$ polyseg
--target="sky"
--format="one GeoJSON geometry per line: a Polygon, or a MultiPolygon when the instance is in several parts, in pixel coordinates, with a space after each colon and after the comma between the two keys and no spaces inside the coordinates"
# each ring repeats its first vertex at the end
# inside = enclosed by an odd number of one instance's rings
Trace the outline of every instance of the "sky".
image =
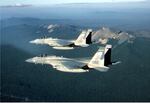
{"type": "Polygon", "coordinates": [[[118,3],[122,2],[120,3],[125,2],[131,3],[140,2],[147,2],[150,0],[0,0],[0,5],[12,5],[21,4],[25,4],[40,5],[46,5],[55,4],[70,3],[117,3],[120,2],[118,3]]]}

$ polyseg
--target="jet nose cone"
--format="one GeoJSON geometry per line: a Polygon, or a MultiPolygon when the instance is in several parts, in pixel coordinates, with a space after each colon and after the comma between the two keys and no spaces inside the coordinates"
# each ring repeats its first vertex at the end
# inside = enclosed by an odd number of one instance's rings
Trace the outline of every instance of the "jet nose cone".
{"type": "Polygon", "coordinates": [[[36,43],[36,41],[34,40],[30,41],[28,42],[30,43],[36,43]]]}
{"type": "Polygon", "coordinates": [[[24,61],[31,63],[33,62],[33,59],[31,58],[24,61]]]}
{"type": "Polygon", "coordinates": [[[44,44],[45,43],[45,39],[34,39],[36,40],[29,41],[29,43],[38,44],[44,44]]]}

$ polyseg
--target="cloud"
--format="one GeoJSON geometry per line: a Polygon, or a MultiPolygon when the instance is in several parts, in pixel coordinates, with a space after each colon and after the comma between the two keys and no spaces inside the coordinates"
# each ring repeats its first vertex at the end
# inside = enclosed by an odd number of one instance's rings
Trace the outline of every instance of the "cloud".
{"type": "Polygon", "coordinates": [[[9,0],[1,0],[0,3],[1,6],[9,5],[20,4],[20,3],[23,4],[33,4],[31,5],[37,4],[41,5],[42,4],[54,4],[69,3],[119,3],[134,2],[150,2],[147,0],[41,0],[43,1],[39,0],[23,0],[25,1],[17,0],[11,0],[13,1],[9,0]]]}
{"type": "Polygon", "coordinates": [[[132,3],[139,2],[147,2],[147,0],[81,0],[83,1],[79,0],[68,0],[70,1],[65,1],[62,3],[131,3],[134,2],[132,3]]]}
{"type": "Polygon", "coordinates": [[[128,2],[146,2],[148,0],[107,0],[103,1],[100,2],[106,2],[115,3],[128,2]]]}

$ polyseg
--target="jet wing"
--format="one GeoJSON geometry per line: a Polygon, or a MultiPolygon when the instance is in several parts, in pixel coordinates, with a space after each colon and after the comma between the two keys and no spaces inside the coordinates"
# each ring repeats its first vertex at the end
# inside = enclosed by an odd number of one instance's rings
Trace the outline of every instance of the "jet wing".
{"type": "Polygon", "coordinates": [[[53,59],[49,60],[47,64],[53,65],[51,66],[54,68],[55,68],[60,71],[67,72],[79,73],[80,72],[87,72],[87,70],[83,70],[81,67],[85,65],[85,63],[79,62],[75,60],[71,59],[64,58],[61,58],[57,59],[53,59]]]}
{"type": "Polygon", "coordinates": [[[39,44],[47,44],[54,47],[61,47],[69,45],[74,43],[74,41],[72,40],[66,40],[54,38],[44,38],[42,39],[36,39],[32,41],[30,41],[30,43],[39,44]]]}
{"type": "Polygon", "coordinates": [[[60,47],[69,45],[73,43],[74,42],[70,40],[66,40],[54,38],[49,38],[47,41],[48,45],[53,46],[60,46],[60,47]]]}

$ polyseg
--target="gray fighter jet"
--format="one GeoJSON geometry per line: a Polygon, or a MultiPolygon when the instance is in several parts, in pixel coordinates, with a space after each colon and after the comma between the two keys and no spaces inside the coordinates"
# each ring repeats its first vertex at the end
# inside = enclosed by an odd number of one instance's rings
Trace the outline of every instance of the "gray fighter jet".
{"type": "Polygon", "coordinates": [[[99,48],[98,50],[92,58],[91,60],[83,59],[71,59],[63,57],[51,56],[46,56],[34,57],[30,59],[27,59],[26,62],[28,62],[38,64],[46,64],[50,65],[57,70],[65,72],[79,73],[82,72],[88,72],[93,69],[97,69],[96,70],[104,72],[108,70],[110,65],[114,65],[119,63],[121,62],[112,62],[111,59],[111,51],[112,45],[106,45],[105,48],[99,48]]]}

